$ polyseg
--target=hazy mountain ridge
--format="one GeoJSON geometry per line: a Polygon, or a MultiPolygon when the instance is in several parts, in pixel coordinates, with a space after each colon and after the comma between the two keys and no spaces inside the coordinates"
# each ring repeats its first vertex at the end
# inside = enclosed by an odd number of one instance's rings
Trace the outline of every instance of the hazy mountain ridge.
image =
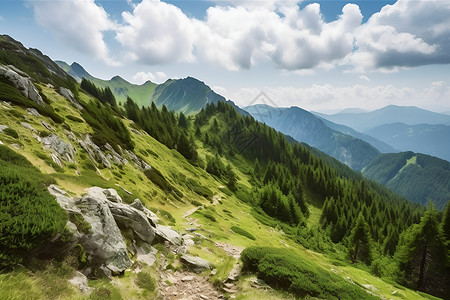
{"type": "Polygon", "coordinates": [[[265,105],[253,105],[255,106],[244,107],[245,110],[252,114],[254,118],[270,126],[283,133],[292,137],[299,142],[303,142],[315,147],[331,156],[348,165],[356,170],[360,170],[380,153],[375,147],[364,141],[347,134],[334,130],[323,121],[311,113],[298,107],[282,108],[276,108],[265,105]]]}
{"type": "Polygon", "coordinates": [[[411,125],[407,125],[403,123],[392,123],[378,126],[366,131],[366,133],[402,151],[412,151],[426,154],[438,157],[450,161],[450,126],[441,124],[435,125],[425,124],[411,125]]]}
{"type": "Polygon", "coordinates": [[[416,107],[412,106],[400,106],[390,105],[370,112],[362,113],[339,113],[331,115],[317,113],[319,116],[335,123],[342,124],[350,127],[357,131],[365,133],[369,130],[379,125],[390,124],[400,122],[408,125],[425,124],[439,124],[450,125],[450,116],[448,115],[437,113],[416,107]]]}

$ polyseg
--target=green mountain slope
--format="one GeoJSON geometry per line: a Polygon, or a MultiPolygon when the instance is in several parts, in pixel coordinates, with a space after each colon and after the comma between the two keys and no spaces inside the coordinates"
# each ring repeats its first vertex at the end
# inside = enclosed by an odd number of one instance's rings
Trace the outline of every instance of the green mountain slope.
{"type": "Polygon", "coordinates": [[[361,139],[355,138],[339,131],[335,131],[321,120],[312,114],[298,107],[282,108],[275,108],[263,105],[256,105],[243,108],[251,113],[256,120],[263,122],[281,132],[292,137],[298,141],[303,142],[315,147],[333,157],[346,164],[355,170],[359,171],[380,153],[377,149],[361,139]]]}
{"type": "Polygon", "coordinates": [[[438,157],[450,161],[450,126],[446,125],[431,125],[427,124],[411,125],[407,125],[403,123],[394,123],[377,126],[366,133],[385,142],[402,151],[412,151],[426,154],[438,157]]]}
{"type": "MultiPolygon", "coordinates": [[[[421,237],[421,229],[438,215],[431,207],[423,219],[423,209],[362,176],[329,156],[287,139],[284,135],[248,116],[242,116],[228,103],[209,104],[196,115],[187,117],[154,105],[142,108],[130,99],[121,106],[94,97],[64,75],[44,78],[25,63],[37,56],[17,57],[16,67],[30,73],[33,79],[29,87],[34,86],[45,101],[40,104],[22,94],[10,77],[0,76],[0,162],[21,175],[2,174],[0,201],[0,243],[8,242],[8,248],[27,249],[16,253],[23,262],[19,265],[8,258],[11,254],[0,247],[0,261],[5,267],[0,274],[0,299],[24,299],[31,294],[38,299],[164,298],[174,294],[194,297],[255,299],[291,299],[293,294],[299,297],[325,297],[331,299],[365,299],[397,297],[421,300],[427,296],[392,281],[404,282],[414,289],[414,277],[404,272],[406,267],[416,268],[417,252],[397,253],[395,248],[414,250],[414,237],[421,237]],[[40,220],[40,211],[50,214],[57,220],[47,219],[53,226],[41,236],[42,228],[27,225],[40,220]],[[67,215],[60,216],[45,207],[55,208],[58,203],[67,215]],[[59,90],[58,83],[70,85],[73,95],[59,90]],[[263,284],[257,277],[264,279],[273,289],[255,287],[263,284]],[[240,258],[245,262],[249,272],[241,272],[240,258]],[[366,252],[357,252],[361,241],[366,252]],[[16,213],[28,211],[28,219],[16,213]],[[248,248],[244,257],[239,258],[243,248],[248,248]],[[16,245],[23,240],[33,242],[16,245]],[[37,188],[42,194],[34,197],[37,188]]],[[[419,289],[439,296],[446,295],[447,261],[431,252],[424,270],[427,281],[419,289]],[[443,281],[430,281],[430,276],[437,273],[443,281]]],[[[0,67],[6,68],[6,58],[11,59],[16,51],[5,50],[6,46],[0,47],[0,67]]],[[[428,236],[441,242],[440,230],[428,236]]],[[[40,72],[45,71],[40,63],[36,61],[40,72]]],[[[426,228],[436,228],[438,220],[426,228]]]]}
{"type": "Polygon", "coordinates": [[[438,208],[443,208],[450,198],[450,162],[424,154],[409,152],[389,154],[382,154],[373,160],[368,166],[363,169],[362,174],[366,177],[377,181],[390,188],[394,191],[413,201],[424,204],[429,200],[432,200],[438,208]]]}

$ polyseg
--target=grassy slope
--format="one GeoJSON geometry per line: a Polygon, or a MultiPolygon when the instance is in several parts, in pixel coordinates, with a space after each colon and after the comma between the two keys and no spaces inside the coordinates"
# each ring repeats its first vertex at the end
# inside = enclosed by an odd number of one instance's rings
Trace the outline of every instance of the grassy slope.
{"type": "MultiPolygon", "coordinates": [[[[212,221],[197,213],[192,215],[201,226],[198,232],[214,241],[223,242],[242,247],[256,245],[278,247],[288,247],[299,255],[312,261],[320,267],[345,277],[350,277],[357,285],[369,284],[379,289],[376,293],[385,298],[393,298],[391,292],[398,291],[397,295],[410,299],[422,299],[420,295],[410,290],[394,286],[381,280],[365,271],[305,249],[289,239],[279,230],[260,223],[250,214],[251,208],[233,195],[229,197],[220,191],[219,187],[223,184],[201,169],[192,166],[177,152],[167,148],[142,131],[138,134],[132,134],[136,145],[135,152],[156,168],[175,186],[184,193],[183,203],[166,194],[146,178],[142,172],[135,169],[130,163],[122,169],[116,168],[99,170],[101,177],[94,171],[82,167],[81,149],[77,147],[76,166],[64,166],[64,173],[57,172],[48,164],[49,160],[39,159],[35,153],[40,152],[50,157],[49,153],[44,151],[41,144],[32,136],[30,131],[19,124],[17,120],[19,115],[25,115],[32,126],[40,131],[44,131],[41,121],[45,121],[55,127],[59,136],[65,138],[64,129],[45,117],[31,117],[22,108],[14,107],[12,110],[0,110],[1,124],[7,124],[19,133],[18,142],[0,132],[0,140],[6,144],[17,143],[22,147],[17,151],[24,155],[44,173],[52,174],[60,186],[77,195],[84,193],[85,189],[94,185],[116,188],[121,195],[128,199],[140,198],[146,206],[170,212],[176,220],[174,228],[181,230],[192,227],[183,216],[186,212],[194,208],[190,201],[200,201],[204,207],[203,211],[207,211],[215,217],[217,222],[212,221]],[[201,197],[178,183],[175,177],[179,178],[180,174],[196,180],[213,191],[214,195],[219,196],[221,200],[213,205],[212,200],[201,197]],[[255,237],[255,241],[234,233],[229,228],[234,225],[243,228],[255,237]],[[118,185],[134,194],[128,197],[118,185]],[[76,176],[77,170],[82,176],[76,176]],[[120,174],[121,178],[113,173],[120,174]]],[[[20,269],[12,273],[0,275],[0,299],[7,294],[17,299],[22,298],[25,287],[30,286],[35,298],[45,298],[52,288],[58,287],[57,298],[83,298],[64,280],[58,280],[57,272],[48,266],[45,270],[33,273],[20,269]],[[42,281],[49,281],[46,286],[42,281]]],[[[211,241],[204,240],[199,244],[189,247],[188,252],[212,261],[218,267],[218,273],[212,280],[218,281],[225,278],[235,261],[211,241]]],[[[125,276],[115,278],[114,282],[92,281],[91,286],[107,286],[116,297],[129,298],[138,298],[147,295],[133,284],[136,274],[127,272],[125,276]]],[[[239,299],[278,299],[282,298],[291,299],[289,295],[269,290],[256,290],[250,287],[249,280],[255,276],[243,276],[238,285],[242,288],[239,299]]],[[[52,102],[52,106],[64,117],[70,115],[81,117],[78,111],[74,108],[62,97],[51,89],[43,86],[44,92],[52,102]]],[[[79,123],[65,119],[77,137],[92,131],[86,123],[79,123]]],[[[320,213],[319,208],[312,208],[309,225],[317,224],[320,213]]],[[[241,184],[249,186],[247,176],[235,168],[241,184]]],[[[204,157],[207,151],[200,147],[199,151],[200,157],[204,157]]],[[[83,100],[89,100],[88,95],[80,94],[83,100]]],[[[166,224],[171,224],[168,220],[161,217],[166,224]]],[[[127,125],[132,126],[131,122],[126,121],[127,125]]]]}

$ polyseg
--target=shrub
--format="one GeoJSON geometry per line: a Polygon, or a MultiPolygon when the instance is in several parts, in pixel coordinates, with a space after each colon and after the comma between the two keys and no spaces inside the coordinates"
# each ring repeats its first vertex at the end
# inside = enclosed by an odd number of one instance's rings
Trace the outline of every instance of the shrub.
{"type": "Polygon", "coordinates": [[[16,139],[20,136],[18,134],[14,129],[7,127],[9,128],[6,128],[2,131],[6,134],[16,139]]]}
{"type": "Polygon", "coordinates": [[[21,173],[12,164],[3,162],[0,165],[0,249],[2,249],[0,256],[0,268],[9,267],[15,264],[20,263],[29,256],[30,251],[38,249],[41,244],[58,233],[63,231],[67,220],[67,215],[64,211],[58,204],[53,196],[48,193],[42,181],[38,181],[40,174],[30,174],[39,172],[35,169],[23,169],[21,173]]]}
{"type": "Polygon", "coordinates": [[[151,275],[146,272],[142,272],[144,271],[140,272],[139,272],[136,277],[135,282],[138,287],[142,289],[147,290],[151,292],[155,290],[156,286],[156,284],[155,280],[151,275]]]}
{"type": "Polygon", "coordinates": [[[341,277],[333,273],[323,269],[303,258],[293,252],[286,249],[281,249],[265,247],[248,247],[241,254],[241,259],[244,265],[244,269],[253,272],[257,272],[259,277],[272,286],[288,291],[299,297],[309,296],[327,299],[377,299],[376,297],[369,294],[357,286],[351,284],[341,277]]]}
{"type": "Polygon", "coordinates": [[[214,216],[207,212],[203,212],[202,215],[206,218],[213,222],[217,222],[216,218],[214,216]]]}
{"type": "Polygon", "coordinates": [[[90,232],[92,228],[90,224],[85,220],[81,214],[72,214],[69,219],[72,223],[76,225],[77,229],[81,232],[86,234],[90,232]]]}
{"type": "Polygon", "coordinates": [[[252,240],[256,240],[256,239],[252,234],[241,228],[237,226],[231,226],[231,230],[235,233],[246,237],[252,240]]]}

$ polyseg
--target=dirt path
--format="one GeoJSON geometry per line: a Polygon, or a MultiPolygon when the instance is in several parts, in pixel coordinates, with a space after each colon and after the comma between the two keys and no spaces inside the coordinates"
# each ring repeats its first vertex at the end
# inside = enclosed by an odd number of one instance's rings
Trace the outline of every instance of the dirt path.
{"type": "Polygon", "coordinates": [[[177,272],[174,273],[168,272],[161,273],[161,280],[159,284],[159,289],[161,298],[166,300],[179,300],[183,299],[188,300],[201,300],[224,299],[224,295],[220,292],[205,278],[190,272],[177,272]]]}

